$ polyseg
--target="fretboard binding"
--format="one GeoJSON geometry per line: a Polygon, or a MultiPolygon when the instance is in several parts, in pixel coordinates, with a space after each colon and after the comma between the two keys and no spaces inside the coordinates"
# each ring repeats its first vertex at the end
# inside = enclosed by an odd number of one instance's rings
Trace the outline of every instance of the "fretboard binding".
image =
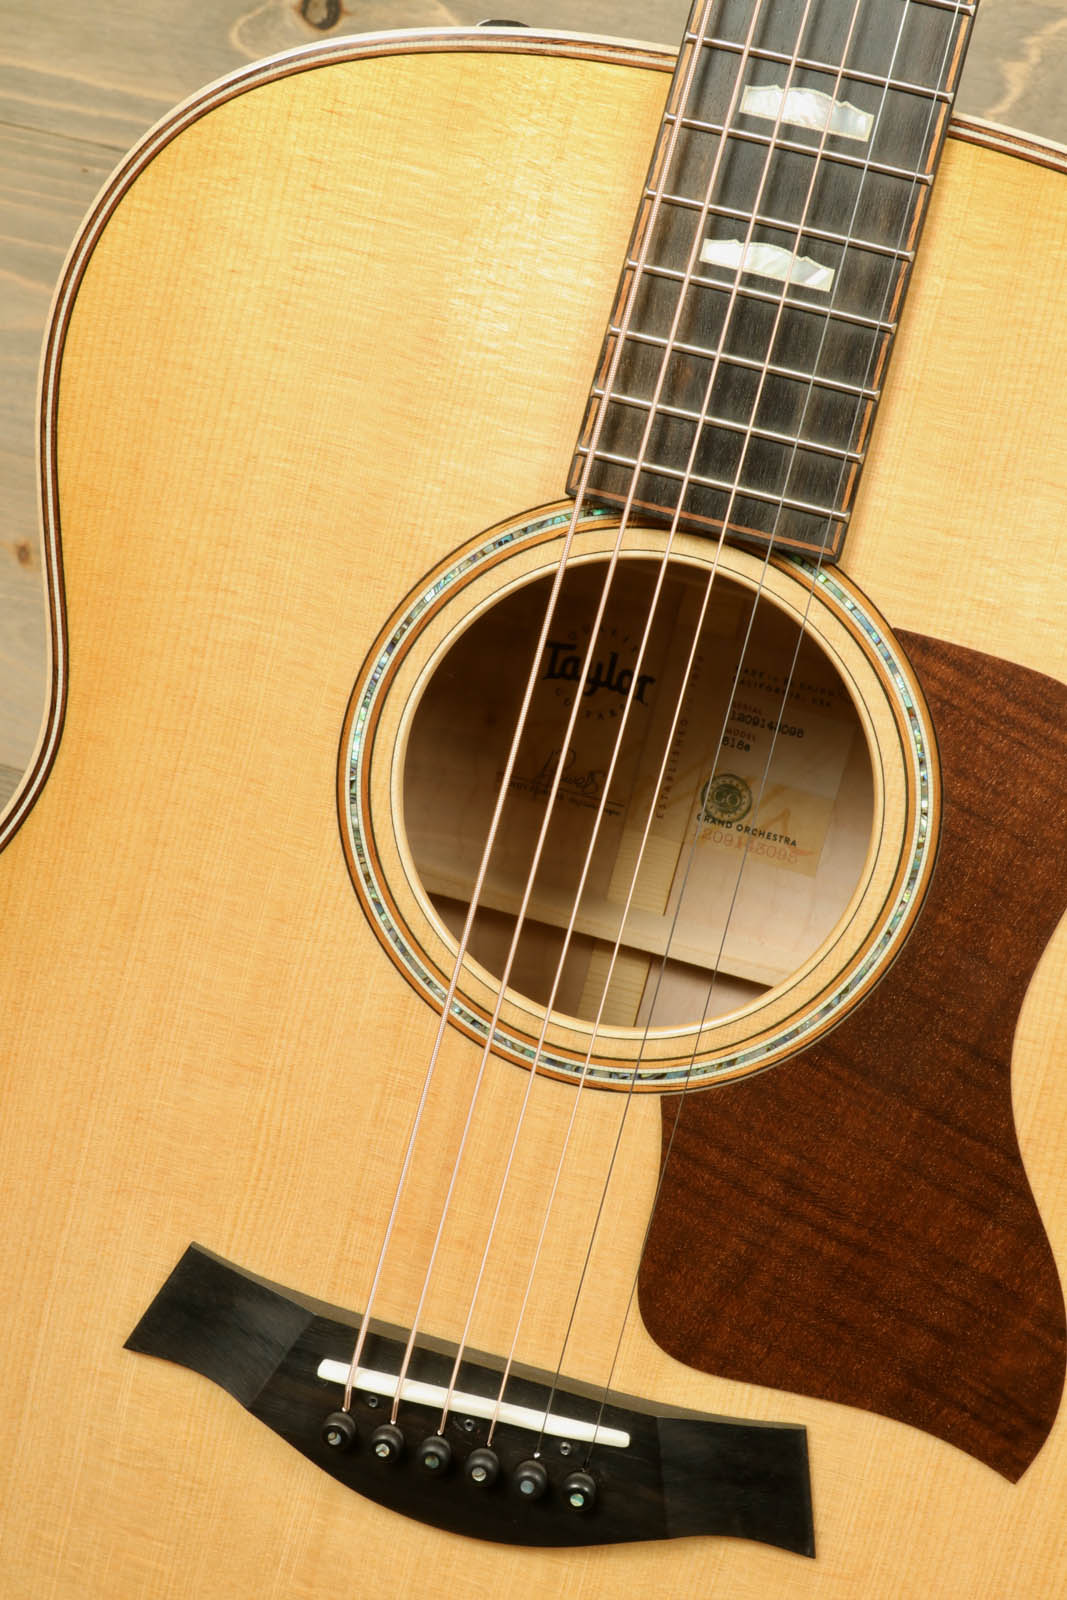
{"type": "MultiPolygon", "coordinates": [[[[727,364],[827,389],[854,397],[877,402],[881,393],[880,389],[852,384],[800,369],[796,369],[734,354],[719,352],[719,364],[727,364]]],[[[665,337],[627,329],[625,337],[636,342],[687,355],[710,359],[715,356],[715,351],[679,341],[670,341],[665,337]]],[[[609,334],[617,336],[623,331],[618,324],[611,324],[609,334]]]]}
{"type": "MultiPolygon", "coordinates": [[[[795,446],[828,457],[860,463],[864,460],[860,452],[835,447],[797,435],[792,435],[754,426],[718,416],[706,415],[681,407],[660,403],[653,407],[651,401],[641,398],[613,391],[607,396],[612,402],[662,414],[697,423],[712,429],[719,429],[791,447],[795,446]]],[[[592,392],[598,398],[604,398],[607,392],[597,385],[592,392]]]]}
{"type": "MultiPolygon", "coordinates": [[[[639,270],[646,275],[674,281],[691,283],[727,294],[811,313],[826,318],[891,334],[896,331],[896,322],[867,317],[835,308],[831,310],[813,301],[801,300],[790,296],[727,283],[694,273],[688,275],[683,271],[652,265],[646,262],[639,270]]],[[[626,264],[629,269],[638,269],[638,261],[628,256],[626,264]]]]}
{"type": "MultiPolygon", "coordinates": [[[[917,173],[907,169],[824,148],[820,150],[812,145],[690,117],[682,117],[680,121],[682,127],[696,132],[728,137],[807,156],[819,161],[858,168],[867,173],[899,179],[909,183],[930,187],[934,178],[928,173],[917,173]]],[[[675,113],[667,112],[663,120],[671,124],[678,120],[675,113]]]]}
{"type": "MultiPolygon", "coordinates": [[[[711,37],[701,41],[706,49],[715,49],[761,61],[767,61],[797,69],[824,73],[887,90],[909,94],[935,102],[950,103],[954,97],[949,91],[930,88],[904,80],[899,80],[802,57],[793,58],[790,53],[774,51],[752,46],[747,47],[742,43],[711,37]]],[[[698,36],[690,31],[686,36],[688,42],[698,42],[698,36]]]]}
{"type": "MultiPolygon", "coordinates": [[[[684,482],[688,486],[708,488],[741,498],[753,499],[820,518],[824,518],[846,523],[850,520],[850,513],[779,494],[761,490],[749,485],[712,478],[644,460],[639,460],[619,454],[596,450],[593,459],[634,470],[653,474],[684,482]]],[[[588,446],[580,445],[577,453],[584,456],[589,454],[588,446]]]]}
{"type": "MultiPolygon", "coordinates": [[[[663,192],[660,199],[683,208],[746,222],[752,221],[757,225],[789,232],[800,238],[812,238],[847,248],[853,248],[901,260],[914,261],[914,252],[879,244],[866,239],[817,228],[759,214],[753,218],[750,211],[716,204],[707,205],[696,199],[663,192]]],[[[658,191],[647,187],[645,193],[647,198],[654,200],[658,191]]]]}

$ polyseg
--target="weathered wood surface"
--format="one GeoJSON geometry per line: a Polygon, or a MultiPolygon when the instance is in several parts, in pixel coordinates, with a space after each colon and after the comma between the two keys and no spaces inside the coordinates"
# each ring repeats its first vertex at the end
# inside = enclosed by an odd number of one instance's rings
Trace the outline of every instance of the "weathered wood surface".
{"type": "MultiPolygon", "coordinates": [[[[0,462],[0,806],[32,753],[44,705],[45,651],[34,458],[38,354],[55,279],[81,217],[118,157],[169,107],[215,77],[260,56],[332,35],[381,29],[475,24],[487,14],[514,15],[532,25],[659,41],[676,40],[688,11],[688,0],[500,0],[408,0],[347,4],[342,0],[192,0],[177,9],[154,0],[138,4],[83,5],[61,0],[39,9],[19,0],[0,2],[0,462]]],[[[1067,21],[1061,0],[982,0],[959,104],[963,112],[1005,122],[1046,137],[1067,141],[1067,21]]]]}

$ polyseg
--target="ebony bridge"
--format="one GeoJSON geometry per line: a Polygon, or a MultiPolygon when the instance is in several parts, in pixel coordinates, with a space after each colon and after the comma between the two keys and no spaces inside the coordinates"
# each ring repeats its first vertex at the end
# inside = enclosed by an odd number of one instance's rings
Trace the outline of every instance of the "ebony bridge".
{"type": "Polygon", "coordinates": [[[742,1536],[811,1556],[814,1550],[806,1434],[800,1426],[732,1421],[616,1396],[604,1404],[602,1392],[513,1367],[489,1449],[489,1419],[495,1410],[503,1363],[472,1353],[443,1431],[437,1431],[456,1349],[425,1339],[414,1350],[395,1425],[388,1419],[407,1333],[375,1324],[367,1341],[350,1412],[337,1411],[337,1382],[344,1382],[359,1316],[270,1284],[193,1244],[186,1252],[125,1344],[128,1349],[173,1361],[214,1381],[294,1447],[340,1482],[383,1506],[452,1532],[503,1543],[532,1546],[576,1546],[706,1535],[742,1536]]]}

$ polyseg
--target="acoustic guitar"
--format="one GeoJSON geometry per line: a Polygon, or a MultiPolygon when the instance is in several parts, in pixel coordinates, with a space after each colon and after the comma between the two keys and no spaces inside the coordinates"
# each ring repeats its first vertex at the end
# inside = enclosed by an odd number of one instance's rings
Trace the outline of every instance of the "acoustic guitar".
{"type": "Polygon", "coordinates": [[[344,38],[248,67],[178,108],[130,154],[87,218],[60,282],[43,365],[40,462],[52,635],[52,703],[34,767],[3,823],[4,1470],[0,1588],[12,1600],[484,1595],[1050,1598],[1067,1590],[1062,1262],[1067,1258],[1067,1000],[1063,509],[1067,501],[1067,156],[949,115],[974,7],[944,0],[698,0],[678,54],[509,27],[344,38]]]}

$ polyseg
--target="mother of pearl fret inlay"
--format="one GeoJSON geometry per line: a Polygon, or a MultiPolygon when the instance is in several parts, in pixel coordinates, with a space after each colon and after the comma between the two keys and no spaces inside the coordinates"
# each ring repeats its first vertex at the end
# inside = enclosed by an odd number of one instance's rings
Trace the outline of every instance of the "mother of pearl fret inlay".
{"type": "Polygon", "coordinates": [[[875,118],[847,101],[837,100],[821,91],[808,88],[785,88],[775,85],[748,85],[743,93],[740,108],[742,113],[779,123],[821,132],[825,132],[868,143],[875,118]]]}
{"type": "Polygon", "coordinates": [[[772,244],[751,242],[745,247],[741,240],[709,238],[702,243],[700,261],[737,270],[743,264],[743,270],[776,280],[793,283],[824,292],[830,292],[836,272],[811,258],[772,244]]]}

